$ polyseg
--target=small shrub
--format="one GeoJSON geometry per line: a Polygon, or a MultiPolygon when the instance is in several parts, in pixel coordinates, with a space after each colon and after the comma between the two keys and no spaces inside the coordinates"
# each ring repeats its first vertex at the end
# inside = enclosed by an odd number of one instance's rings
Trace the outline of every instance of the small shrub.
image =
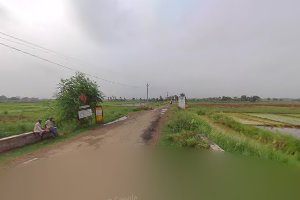
{"type": "Polygon", "coordinates": [[[209,115],[214,112],[213,111],[212,109],[204,108],[199,108],[201,109],[198,109],[197,108],[196,113],[201,116],[208,115],[209,115]]]}
{"type": "Polygon", "coordinates": [[[8,115],[8,111],[7,110],[3,112],[4,115],[8,115]]]}
{"type": "Polygon", "coordinates": [[[62,135],[66,135],[71,133],[76,130],[79,126],[77,121],[73,120],[74,121],[64,122],[61,127],[62,128],[58,127],[59,130],[59,134],[62,135]]]}
{"type": "Polygon", "coordinates": [[[182,112],[178,111],[180,112],[176,112],[169,122],[168,125],[168,126],[172,131],[173,133],[177,133],[182,131],[184,130],[191,131],[195,131],[198,127],[197,121],[195,115],[191,113],[180,111],[182,112]]]}
{"type": "Polygon", "coordinates": [[[198,110],[197,113],[199,115],[206,115],[206,111],[201,109],[202,110],[198,110]]]}
{"type": "Polygon", "coordinates": [[[28,131],[28,127],[24,124],[18,124],[17,129],[21,132],[19,133],[23,133],[27,131],[28,131]]]}
{"type": "Polygon", "coordinates": [[[188,132],[183,132],[175,134],[171,134],[169,137],[169,139],[181,147],[193,148],[200,149],[208,149],[211,147],[206,142],[201,139],[197,133],[186,131],[188,132]]]}

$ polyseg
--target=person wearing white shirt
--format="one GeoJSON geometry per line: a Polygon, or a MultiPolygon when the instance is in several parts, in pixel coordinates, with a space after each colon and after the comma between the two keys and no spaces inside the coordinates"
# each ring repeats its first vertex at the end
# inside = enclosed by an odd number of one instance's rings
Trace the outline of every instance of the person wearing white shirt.
{"type": "Polygon", "coordinates": [[[40,136],[42,140],[43,138],[43,136],[46,131],[43,129],[42,130],[42,125],[41,124],[42,120],[38,120],[34,127],[34,128],[33,132],[36,133],[38,133],[40,136]]]}

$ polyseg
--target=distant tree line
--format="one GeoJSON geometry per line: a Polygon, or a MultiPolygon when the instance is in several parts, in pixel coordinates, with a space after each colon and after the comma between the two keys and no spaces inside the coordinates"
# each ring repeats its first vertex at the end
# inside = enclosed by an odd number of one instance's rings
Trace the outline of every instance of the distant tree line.
{"type": "Polygon", "coordinates": [[[17,97],[19,96],[11,97],[7,97],[3,95],[1,95],[0,98],[0,102],[36,102],[41,100],[41,99],[33,97],[17,97]]]}
{"type": "MultiPolygon", "coordinates": [[[[120,97],[118,98],[114,96],[110,97],[107,97],[106,100],[107,101],[119,102],[132,101],[136,101],[143,102],[147,101],[147,99],[139,98],[130,98],[120,97]]],[[[163,101],[167,99],[165,99],[161,96],[158,98],[150,98],[149,101],[163,101]]]]}
{"type": "Polygon", "coordinates": [[[257,96],[251,96],[243,95],[240,97],[232,97],[226,96],[218,97],[214,97],[199,99],[193,99],[191,100],[213,102],[254,102],[261,101],[262,99],[261,97],[257,96]]]}
{"type": "MultiPolygon", "coordinates": [[[[123,97],[109,96],[111,97],[106,97],[105,101],[106,100],[107,101],[120,102],[125,101],[123,102],[128,101],[136,101],[143,102],[147,101],[147,99],[141,98],[127,98],[123,97]]],[[[149,98],[149,101],[153,102],[164,101],[176,100],[176,101],[178,100],[178,96],[176,95],[172,96],[169,96],[165,98],[161,96],[154,98],[149,98]]]]}
{"type": "Polygon", "coordinates": [[[251,102],[268,101],[300,101],[300,99],[281,98],[262,98],[258,96],[251,96],[243,95],[240,97],[231,97],[227,96],[217,97],[203,98],[199,99],[197,98],[191,99],[189,100],[196,101],[213,102],[251,102]]]}

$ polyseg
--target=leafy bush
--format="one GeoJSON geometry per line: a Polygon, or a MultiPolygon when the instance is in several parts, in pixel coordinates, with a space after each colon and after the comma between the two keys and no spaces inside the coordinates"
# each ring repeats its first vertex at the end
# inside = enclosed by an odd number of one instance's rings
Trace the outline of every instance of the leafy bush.
{"type": "Polygon", "coordinates": [[[80,102],[79,97],[84,94],[87,98],[86,104],[90,105],[93,111],[95,109],[97,102],[102,102],[103,97],[102,93],[99,89],[97,83],[91,80],[81,73],[77,73],[77,74],[69,79],[62,79],[58,87],[59,90],[57,94],[57,111],[59,112],[59,116],[60,120],[65,121],[71,120],[73,119],[77,119],[78,110],[82,103],[80,102]]]}
{"type": "Polygon", "coordinates": [[[201,139],[197,133],[188,131],[185,131],[180,133],[169,135],[169,139],[180,146],[181,147],[187,147],[199,149],[209,149],[210,147],[210,145],[201,139]]]}
{"type": "Polygon", "coordinates": [[[71,120],[67,122],[64,122],[61,127],[60,129],[59,127],[59,134],[64,135],[70,134],[71,133],[78,128],[79,124],[78,124],[77,120],[71,120]]]}
{"type": "Polygon", "coordinates": [[[168,124],[168,126],[172,131],[173,133],[177,133],[182,131],[184,130],[191,131],[195,131],[198,127],[197,120],[197,115],[196,115],[192,113],[180,111],[176,111],[170,120],[168,124]]]}

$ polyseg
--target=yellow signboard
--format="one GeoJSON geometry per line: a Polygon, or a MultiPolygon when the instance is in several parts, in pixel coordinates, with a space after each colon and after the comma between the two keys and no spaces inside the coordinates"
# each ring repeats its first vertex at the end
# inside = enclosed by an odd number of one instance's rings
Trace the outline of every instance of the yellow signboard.
{"type": "Polygon", "coordinates": [[[104,119],[103,110],[102,106],[97,106],[96,109],[96,122],[98,123],[102,123],[104,119]]]}

